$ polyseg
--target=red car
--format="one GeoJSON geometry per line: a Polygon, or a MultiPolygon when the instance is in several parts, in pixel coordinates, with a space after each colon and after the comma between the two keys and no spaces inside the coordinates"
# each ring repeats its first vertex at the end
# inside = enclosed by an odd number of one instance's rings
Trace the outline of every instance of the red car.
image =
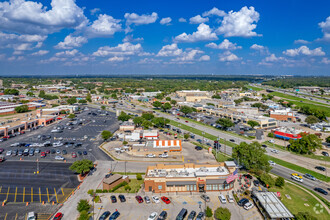
{"type": "Polygon", "coordinates": [[[8,135],[6,136],[5,136],[2,138],[8,139],[11,137],[8,135]]]}
{"type": "Polygon", "coordinates": [[[24,131],[20,131],[20,134],[25,134],[25,132],[24,131]]]}
{"type": "Polygon", "coordinates": [[[60,213],[58,213],[54,216],[53,220],[61,220],[63,216],[63,214],[59,212],[60,213]]]}
{"type": "Polygon", "coordinates": [[[76,158],[77,156],[75,152],[72,152],[72,158],[76,158]]]}
{"type": "Polygon", "coordinates": [[[162,197],[161,198],[161,199],[164,203],[169,204],[172,202],[166,197],[164,196],[162,197]]]}
{"type": "Polygon", "coordinates": [[[143,203],[143,198],[140,196],[136,196],[136,201],[137,199],[138,203],[143,203]]]}
{"type": "Polygon", "coordinates": [[[49,154],[51,153],[50,150],[45,150],[47,151],[44,153],[49,154]]]}
{"type": "Polygon", "coordinates": [[[41,158],[46,157],[46,153],[45,152],[41,152],[41,157],[43,157],[41,158]]]}

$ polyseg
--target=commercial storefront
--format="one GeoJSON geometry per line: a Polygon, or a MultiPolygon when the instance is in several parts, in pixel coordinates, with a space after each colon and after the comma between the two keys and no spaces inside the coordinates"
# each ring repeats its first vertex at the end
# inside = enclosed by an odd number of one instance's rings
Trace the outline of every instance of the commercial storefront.
{"type": "Polygon", "coordinates": [[[198,165],[194,164],[174,165],[170,165],[158,164],[155,166],[149,166],[146,173],[145,180],[145,191],[150,192],[160,193],[171,192],[196,192],[219,191],[224,191],[232,189],[234,186],[234,181],[227,183],[225,179],[235,171],[236,167],[235,163],[231,162],[224,162],[226,163],[210,164],[204,164],[198,165]]]}

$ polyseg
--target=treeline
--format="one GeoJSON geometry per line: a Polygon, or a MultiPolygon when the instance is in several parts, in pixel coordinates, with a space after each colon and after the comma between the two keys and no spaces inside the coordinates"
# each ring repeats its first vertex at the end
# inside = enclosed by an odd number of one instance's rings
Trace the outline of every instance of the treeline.
{"type": "Polygon", "coordinates": [[[300,86],[312,86],[325,87],[329,87],[330,83],[330,77],[294,77],[292,78],[288,78],[272,80],[263,82],[262,84],[264,85],[268,85],[276,87],[287,88],[292,88],[300,86]]]}

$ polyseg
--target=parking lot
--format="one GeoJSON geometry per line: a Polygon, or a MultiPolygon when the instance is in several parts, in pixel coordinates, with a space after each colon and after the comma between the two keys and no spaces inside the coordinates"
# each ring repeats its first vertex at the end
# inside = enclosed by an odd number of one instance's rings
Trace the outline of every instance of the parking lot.
{"type": "Polygon", "coordinates": [[[118,123],[115,117],[114,113],[101,111],[96,109],[88,109],[77,115],[75,121],[71,122],[70,119],[63,119],[51,125],[27,132],[24,134],[11,138],[6,141],[0,143],[0,148],[4,149],[3,155],[5,156],[6,160],[26,160],[30,161],[34,160],[45,161],[55,161],[55,156],[60,156],[68,162],[73,162],[80,159],[89,159],[93,161],[97,159],[106,160],[111,159],[98,148],[98,147],[102,140],[97,136],[104,130],[109,130],[113,132],[118,129],[118,123]],[[21,151],[27,148],[39,152],[28,156],[19,156],[11,152],[11,155],[6,156],[8,151],[21,151]],[[45,142],[49,142],[52,144],[57,142],[61,144],[54,146],[56,145],[46,147],[42,146],[45,142]],[[62,133],[52,133],[51,131],[57,128],[62,128],[62,133]],[[21,147],[16,146],[12,147],[10,146],[16,143],[20,143],[21,147]],[[41,152],[45,152],[45,157],[41,157],[41,152]],[[72,155],[73,151],[76,156],[74,159],[72,155]],[[81,146],[75,147],[75,144],[81,144],[81,146]],[[93,111],[95,115],[91,114],[93,111]]]}
{"type": "MultiPolygon", "coordinates": [[[[139,204],[135,198],[135,194],[125,194],[127,202],[122,203],[118,200],[117,203],[111,203],[110,196],[114,195],[118,198],[118,194],[105,194],[101,196],[102,203],[95,204],[95,219],[97,219],[101,216],[103,212],[108,211],[112,213],[117,209],[121,214],[119,219],[133,219],[138,220],[147,219],[151,213],[156,212],[160,214],[163,210],[167,212],[168,216],[167,219],[174,219],[178,214],[182,208],[188,209],[188,214],[194,210],[197,214],[201,211],[204,211],[205,206],[208,206],[214,210],[219,207],[225,207],[230,210],[232,215],[231,218],[236,220],[241,219],[262,219],[258,211],[255,206],[249,210],[245,210],[241,207],[240,207],[235,203],[228,203],[224,204],[220,203],[218,197],[219,193],[208,193],[210,198],[210,202],[205,202],[201,198],[199,194],[193,195],[188,194],[190,193],[176,195],[174,194],[166,195],[171,201],[169,205],[161,201],[157,204],[153,202],[147,204],[144,202],[139,204]]],[[[160,197],[165,195],[154,194],[160,197]]],[[[152,194],[146,194],[151,198],[152,194]]],[[[227,193],[225,191],[224,195],[227,193]]],[[[140,195],[143,197],[145,195],[140,195]]]]}

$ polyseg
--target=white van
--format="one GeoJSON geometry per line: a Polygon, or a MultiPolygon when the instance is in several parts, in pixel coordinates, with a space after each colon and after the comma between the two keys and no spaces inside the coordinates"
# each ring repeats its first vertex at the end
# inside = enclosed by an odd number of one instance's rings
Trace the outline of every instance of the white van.
{"type": "Polygon", "coordinates": [[[36,220],[36,217],[34,212],[29,212],[27,218],[27,220],[36,220]]]}
{"type": "Polygon", "coordinates": [[[226,204],[227,201],[224,195],[220,194],[218,197],[221,203],[226,204]]]}
{"type": "Polygon", "coordinates": [[[232,194],[229,194],[226,196],[229,203],[233,203],[234,202],[234,198],[232,194]]]}

